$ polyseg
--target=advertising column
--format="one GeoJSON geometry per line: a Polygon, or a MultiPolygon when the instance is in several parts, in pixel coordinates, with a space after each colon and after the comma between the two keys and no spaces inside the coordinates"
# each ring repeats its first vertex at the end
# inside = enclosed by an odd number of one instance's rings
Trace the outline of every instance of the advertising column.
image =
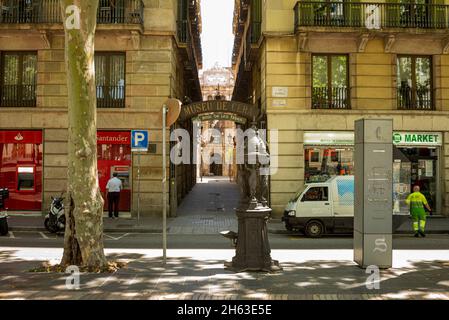
{"type": "Polygon", "coordinates": [[[393,157],[392,132],[392,120],[361,119],[355,122],[355,196],[354,219],[354,261],[361,267],[375,266],[381,268],[390,268],[392,264],[392,161],[393,157]]]}

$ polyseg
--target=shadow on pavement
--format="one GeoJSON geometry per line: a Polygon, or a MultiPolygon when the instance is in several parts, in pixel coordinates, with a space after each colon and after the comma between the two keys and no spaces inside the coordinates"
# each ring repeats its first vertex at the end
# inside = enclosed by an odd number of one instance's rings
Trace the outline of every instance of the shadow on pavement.
{"type": "Polygon", "coordinates": [[[403,299],[449,299],[449,261],[421,261],[411,262],[406,268],[385,270],[381,271],[379,289],[370,290],[366,288],[367,273],[350,261],[314,260],[303,262],[281,262],[283,272],[273,274],[261,273],[235,273],[225,270],[223,266],[224,260],[198,260],[187,257],[169,258],[166,268],[162,266],[160,258],[154,258],[139,254],[110,254],[108,259],[118,261],[128,261],[128,266],[112,274],[80,274],[81,290],[72,291],[65,289],[66,274],[44,273],[32,273],[26,271],[41,265],[43,261],[25,261],[16,257],[15,250],[0,253],[0,298],[53,299],[156,299],[164,298],[173,299],[202,297],[206,299],[213,297],[239,299],[274,299],[278,298],[299,299],[355,299],[380,298],[403,299]]]}

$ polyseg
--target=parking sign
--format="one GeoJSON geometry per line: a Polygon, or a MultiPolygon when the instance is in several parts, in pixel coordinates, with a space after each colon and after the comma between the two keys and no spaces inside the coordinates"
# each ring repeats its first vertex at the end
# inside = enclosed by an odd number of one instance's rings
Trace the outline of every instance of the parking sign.
{"type": "Polygon", "coordinates": [[[148,151],[149,137],[149,132],[146,130],[132,130],[131,133],[131,151],[148,151]]]}

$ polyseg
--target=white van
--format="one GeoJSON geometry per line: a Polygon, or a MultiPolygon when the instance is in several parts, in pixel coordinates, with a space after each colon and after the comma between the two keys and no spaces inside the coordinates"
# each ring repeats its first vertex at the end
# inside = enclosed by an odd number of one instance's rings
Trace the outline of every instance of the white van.
{"type": "MultiPolygon", "coordinates": [[[[297,193],[294,198],[290,200],[285,209],[282,221],[284,221],[286,229],[290,231],[297,230],[302,232],[306,235],[312,237],[318,237],[325,233],[353,233],[354,204],[354,176],[338,176],[330,179],[325,182],[306,184],[304,191],[297,193]]],[[[408,214],[393,214],[393,232],[408,219],[408,214]]]]}

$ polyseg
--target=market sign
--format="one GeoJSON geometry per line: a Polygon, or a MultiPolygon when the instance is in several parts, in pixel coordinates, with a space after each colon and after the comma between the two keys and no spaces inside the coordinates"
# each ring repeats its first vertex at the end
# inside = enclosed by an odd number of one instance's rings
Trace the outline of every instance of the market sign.
{"type": "Polygon", "coordinates": [[[304,132],[304,144],[307,145],[354,145],[354,132],[304,132]]]}
{"type": "Polygon", "coordinates": [[[393,132],[393,144],[398,145],[414,145],[435,146],[442,146],[442,133],[426,132],[393,132]]]}
{"type": "Polygon", "coordinates": [[[247,122],[247,119],[243,117],[240,117],[234,114],[218,113],[214,113],[212,114],[201,114],[196,118],[192,119],[194,120],[203,121],[220,120],[229,121],[233,121],[237,123],[244,124],[247,122]]]}
{"type": "MultiPolygon", "coordinates": [[[[409,146],[411,145],[428,146],[441,146],[443,137],[442,133],[428,132],[393,132],[393,145],[409,146]]],[[[354,132],[304,132],[304,145],[315,145],[317,146],[322,145],[330,146],[337,145],[354,145],[354,132]]]]}

